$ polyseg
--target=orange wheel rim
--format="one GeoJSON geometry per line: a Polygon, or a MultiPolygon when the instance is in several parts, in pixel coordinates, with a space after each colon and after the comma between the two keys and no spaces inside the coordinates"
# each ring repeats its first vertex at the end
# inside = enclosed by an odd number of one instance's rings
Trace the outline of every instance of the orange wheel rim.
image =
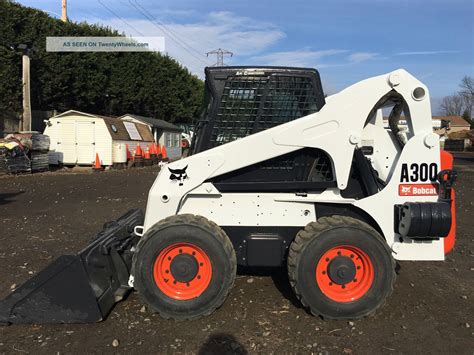
{"type": "Polygon", "coordinates": [[[374,268],[370,257],[358,247],[344,245],[331,248],[323,254],[316,266],[316,281],[322,293],[333,301],[345,303],[355,301],[361,298],[368,292],[372,285],[374,280],[374,268]]]}
{"type": "Polygon", "coordinates": [[[154,280],[158,288],[168,297],[178,300],[189,300],[200,296],[206,290],[210,283],[212,276],[212,266],[209,257],[202,249],[195,245],[190,243],[176,243],[169,246],[160,252],[154,264],[153,271],[154,280]]]}

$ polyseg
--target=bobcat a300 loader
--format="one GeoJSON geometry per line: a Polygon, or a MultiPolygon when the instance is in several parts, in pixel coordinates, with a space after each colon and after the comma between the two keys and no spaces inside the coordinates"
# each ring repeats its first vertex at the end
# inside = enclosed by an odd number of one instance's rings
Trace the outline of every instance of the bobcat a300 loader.
{"type": "Polygon", "coordinates": [[[9,295],[0,305],[0,323],[56,323],[91,322],[103,320],[116,302],[124,298],[132,288],[136,289],[144,303],[165,318],[193,319],[210,314],[223,303],[234,283],[237,265],[253,267],[287,267],[290,283],[299,300],[312,314],[331,319],[357,319],[372,314],[392,292],[395,276],[395,260],[442,260],[455,244],[455,220],[452,155],[440,150],[438,137],[433,131],[428,88],[403,69],[359,82],[334,95],[324,98],[318,71],[311,69],[263,67],[206,67],[206,87],[204,111],[197,125],[190,156],[163,166],[149,194],[145,217],[139,210],[131,211],[117,221],[106,224],[103,231],[78,255],[61,257],[9,295]],[[387,125],[383,120],[382,109],[389,115],[387,125]]]}

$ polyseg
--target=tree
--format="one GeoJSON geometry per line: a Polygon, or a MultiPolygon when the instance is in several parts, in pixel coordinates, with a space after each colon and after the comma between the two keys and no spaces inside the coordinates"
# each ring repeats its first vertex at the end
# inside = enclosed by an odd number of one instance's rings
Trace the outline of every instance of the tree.
{"type": "Polygon", "coordinates": [[[452,94],[454,95],[444,97],[440,105],[440,108],[443,114],[447,116],[461,116],[464,110],[464,99],[461,95],[457,94],[452,94]]]}
{"type": "Polygon", "coordinates": [[[461,90],[460,90],[459,94],[463,99],[464,103],[464,107],[465,113],[468,118],[472,123],[472,118],[474,103],[474,79],[471,77],[466,75],[463,78],[460,85],[461,90]]]}
{"type": "Polygon", "coordinates": [[[474,126],[474,120],[472,116],[474,112],[474,79],[468,75],[464,76],[459,85],[461,90],[453,95],[444,97],[440,105],[441,112],[445,115],[452,115],[461,116],[473,126],[474,126]]]}
{"type": "Polygon", "coordinates": [[[31,101],[34,110],[61,111],[72,109],[99,114],[118,116],[127,113],[149,116],[172,122],[178,119],[188,121],[194,119],[201,105],[204,86],[202,80],[192,74],[171,57],[154,52],[77,52],[67,53],[45,52],[46,36],[121,36],[119,32],[106,27],[84,23],[65,22],[55,19],[40,11],[22,6],[10,0],[0,0],[0,112],[16,117],[21,116],[22,106],[21,60],[21,52],[9,49],[21,43],[27,44],[34,49],[31,53],[31,101]]]}

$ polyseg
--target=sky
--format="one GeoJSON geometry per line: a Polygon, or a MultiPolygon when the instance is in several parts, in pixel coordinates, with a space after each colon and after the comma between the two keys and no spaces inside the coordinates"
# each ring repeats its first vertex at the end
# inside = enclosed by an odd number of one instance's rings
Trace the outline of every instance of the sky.
{"type": "MultiPolygon", "coordinates": [[[[402,68],[407,70],[429,87],[435,112],[442,97],[455,93],[463,76],[467,75],[474,76],[474,0],[295,0],[291,1],[245,0],[222,1],[212,0],[68,0],[68,16],[71,21],[94,23],[109,26],[131,36],[165,36],[166,52],[199,77],[203,78],[203,68],[216,62],[215,54],[207,57],[205,53],[220,48],[233,52],[233,57],[225,56],[225,63],[229,65],[275,65],[313,67],[320,72],[325,93],[332,94],[360,80],[402,68]]],[[[57,18],[61,12],[61,0],[16,0],[21,4],[43,10],[57,18]]]]}

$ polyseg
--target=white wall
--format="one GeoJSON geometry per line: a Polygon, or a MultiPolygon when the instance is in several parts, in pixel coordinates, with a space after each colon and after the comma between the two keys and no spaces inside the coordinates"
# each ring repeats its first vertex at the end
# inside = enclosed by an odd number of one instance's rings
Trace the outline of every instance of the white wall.
{"type": "Polygon", "coordinates": [[[166,131],[162,131],[160,136],[159,137],[159,143],[160,145],[164,145],[166,148],[167,153],[170,160],[175,160],[181,158],[182,153],[181,142],[181,133],[177,132],[169,131],[164,130],[166,131]],[[177,135],[177,146],[173,146],[173,140],[171,140],[171,146],[169,140],[167,143],[166,138],[165,138],[167,134],[176,135],[177,135]]]}
{"type": "Polygon", "coordinates": [[[50,137],[51,142],[50,149],[50,164],[55,164],[62,163],[66,165],[92,165],[95,161],[95,156],[98,152],[102,165],[112,165],[112,139],[103,119],[79,115],[72,114],[64,117],[52,118],[49,120],[50,126],[47,125],[44,133],[50,137]],[[77,129],[77,125],[82,123],[89,123],[93,125],[93,129],[77,129]]]}
{"type": "Polygon", "coordinates": [[[96,119],[96,124],[95,141],[96,151],[99,155],[101,161],[101,165],[108,166],[113,164],[112,153],[113,146],[112,145],[113,141],[109,131],[105,123],[102,119],[96,119]]]}

